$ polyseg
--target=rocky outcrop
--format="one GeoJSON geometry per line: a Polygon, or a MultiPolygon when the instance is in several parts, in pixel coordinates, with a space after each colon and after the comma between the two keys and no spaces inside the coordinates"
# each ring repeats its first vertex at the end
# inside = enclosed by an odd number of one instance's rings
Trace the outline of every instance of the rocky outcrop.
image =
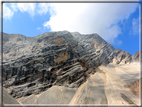
{"type": "MultiPolygon", "coordinates": [[[[119,49],[115,50],[111,45],[104,40],[97,34],[83,35],[77,32],[71,33],[67,31],[62,31],[58,32],[49,32],[39,35],[35,37],[25,37],[24,35],[16,34],[9,34],[3,33],[3,73],[2,77],[3,81],[3,86],[9,89],[9,93],[14,97],[18,98],[24,96],[32,94],[37,94],[55,85],[60,85],[73,88],[74,87],[78,87],[85,82],[89,75],[88,74],[95,72],[95,68],[101,65],[106,65],[113,61],[118,64],[121,63],[128,63],[132,62],[134,58],[127,52],[119,49]]],[[[137,58],[137,55],[133,56],[137,58]]]]}
{"type": "Polygon", "coordinates": [[[142,52],[141,51],[137,51],[132,57],[132,60],[135,61],[140,61],[141,59],[141,57],[140,57],[142,54],[142,52]]]}
{"type": "Polygon", "coordinates": [[[140,56],[139,54],[141,54],[142,56],[142,53],[139,51],[138,51],[133,55],[130,54],[130,53],[120,49],[117,49],[113,51],[110,56],[107,57],[107,62],[111,62],[115,64],[127,64],[133,62],[137,62],[141,61],[139,60],[140,56]]]}
{"type": "MultiPolygon", "coordinates": [[[[140,88],[141,90],[140,86],[141,84],[142,86],[142,83],[140,84],[140,81],[142,81],[142,76],[140,79],[133,82],[129,83],[126,87],[130,88],[132,92],[136,95],[140,95],[140,88]]],[[[142,94],[142,93],[141,92],[141,94],[142,94]]]]}

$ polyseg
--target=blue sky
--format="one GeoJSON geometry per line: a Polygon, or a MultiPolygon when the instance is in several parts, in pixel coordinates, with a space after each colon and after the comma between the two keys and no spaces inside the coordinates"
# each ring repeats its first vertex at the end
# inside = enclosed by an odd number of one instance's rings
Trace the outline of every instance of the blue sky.
{"type": "Polygon", "coordinates": [[[82,34],[86,34],[97,33],[108,42],[112,45],[113,45],[115,49],[119,48],[128,52],[132,55],[137,51],[139,50],[139,16],[140,18],[139,11],[139,4],[137,3],[108,3],[106,4],[102,3],[96,4],[98,3],[80,3],[82,4],[76,3],[69,4],[61,3],[50,3],[52,4],[44,3],[10,3],[4,3],[3,8],[3,32],[13,34],[22,34],[28,37],[31,37],[36,36],[43,33],[51,31],[60,31],[67,30],[71,32],[75,32],[76,31],[80,32],[82,34]]]}

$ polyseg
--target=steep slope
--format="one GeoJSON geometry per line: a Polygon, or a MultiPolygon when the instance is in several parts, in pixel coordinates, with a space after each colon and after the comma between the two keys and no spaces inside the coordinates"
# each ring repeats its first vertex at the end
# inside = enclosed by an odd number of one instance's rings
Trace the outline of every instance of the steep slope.
{"type": "Polygon", "coordinates": [[[104,40],[97,34],[93,34],[83,35],[77,32],[59,31],[61,32],[47,32],[43,34],[39,35],[35,37],[25,37],[24,35],[16,34],[9,34],[3,33],[3,76],[2,74],[3,86],[9,90],[9,94],[16,98],[19,98],[24,96],[28,96],[32,94],[38,94],[46,90],[55,86],[64,86],[67,88],[77,88],[87,80],[88,82],[89,74],[95,73],[98,66],[105,65],[105,66],[112,62],[116,64],[125,64],[133,62],[139,55],[138,51],[136,55],[132,56],[129,53],[119,49],[115,50],[111,45],[104,40]]]}
{"type": "Polygon", "coordinates": [[[21,105],[15,100],[17,99],[15,99],[10,95],[8,93],[6,89],[4,87],[3,90],[3,104],[18,104],[21,105]]]}
{"type": "Polygon", "coordinates": [[[130,89],[127,85],[129,85],[129,83],[132,83],[140,78],[140,66],[138,62],[135,63],[127,64],[120,64],[118,65],[111,63],[106,66],[100,66],[96,69],[96,73],[90,75],[86,82],[85,82],[78,88],[70,88],[62,86],[54,86],[40,94],[36,95],[29,95],[31,96],[24,97],[17,99],[20,102],[24,104],[70,104],[71,107],[71,104],[87,104],[92,105],[96,104],[111,105],[111,104],[118,105],[126,105],[135,106],[140,104],[140,95],[135,93],[136,90],[134,91],[130,89]]]}
{"type": "Polygon", "coordinates": [[[28,38],[22,35],[18,35],[4,34],[5,39],[4,40],[4,50],[3,57],[4,55],[3,70],[3,86],[6,87],[12,86],[10,94],[12,94],[12,96],[17,98],[20,97],[32,94],[32,93],[37,94],[40,92],[45,90],[53,85],[61,85],[69,87],[77,87],[81,85],[82,83],[86,81],[87,75],[89,73],[93,72],[96,67],[102,64],[105,59],[104,58],[108,56],[114,49],[113,47],[106,42],[100,37],[96,34],[91,34],[88,38],[88,45],[87,47],[78,40],[69,32],[67,31],[64,31],[60,32],[48,32],[38,36],[32,38],[28,38]],[[92,47],[89,41],[91,37],[94,41],[96,38],[100,40],[98,43],[101,47],[99,51],[94,51],[97,49],[93,44],[94,49],[91,49],[92,47]],[[12,36],[16,38],[14,40],[12,36]],[[8,47],[10,43],[11,47],[8,47]]]}
{"type": "Polygon", "coordinates": [[[69,104],[69,103],[73,97],[76,92],[77,88],[72,88],[61,86],[52,86],[51,88],[37,95],[32,94],[32,95],[24,97],[19,98],[16,100],[23,104],[69,104]]]}

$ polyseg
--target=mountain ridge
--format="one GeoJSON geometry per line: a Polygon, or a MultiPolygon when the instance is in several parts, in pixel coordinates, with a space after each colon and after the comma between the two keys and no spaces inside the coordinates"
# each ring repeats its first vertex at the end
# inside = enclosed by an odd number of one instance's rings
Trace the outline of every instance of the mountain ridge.
{"type": "MultiPolygon", "coordinates": [[[[50,33],[49,34],[54,32],[46,32],[42,34],[36,35],[38,36],[29,37],[22,34],[12,34],[3,32],[4,35],[8,35],[15,36],[15,35],[22,36],[25,38],[37,38],[43,35],[44,34],[50,33]]],[[[84,35],[92,35],[90,34],[81,34],[78,32],[71,32],[71,35],[72,33],[75,37],[75,34],[84,35]]],[[[91,33],[93,34],[97,34],[99,36],[97,33],[91,33]]],[[[64,30],[66,31],[63,32],[70,32],[68,31],[64,30]]],[[[120,49],[121,48],[118,48],[114,50],[120,49]]],[[[4,39],[3,37],[3,41],[5,41],[4,39]]],[[[136,54],[134,53],[135,54],[130,54],[132,55],[136,54]]],[[[56,32],[58,32],[57,30],[56,32]]],[[[62,32],[61,30],[60,32],[62,32]]],[[[126,52],[128,52],[127,50],[126,52]]],[[[1,34],[0,33],[0,35],[1,35],[1,34]]],[[[3,42],[3,43],[4,43],[5,42],[3,42]]]]}
{"type": "Polygon", "coordinates": [[[97,34],[97,33],[84,35],[77,32],[60,31],[58,32],[47,32],[43,34],[33,37],[27,37],[23,35],[13,34],[9,34],[4,33],[3,36],[4,43],[3,46],[3,86],[9,89],[9,94],[16,98],[21,98],[19,97],[27,96],[33,94],[38,94],[46,90],[55,85],[59,86],[63,86],[71,88],[77,88],[86,81],[90,74],[95,73],[95,69],[102,65],[107,65],[110,63],[121,64],[121,63],[125,64],[130,63],[135,61],[139,61],[139,52],[136,52],[133,56],[128,52],[126,52],[120,49],[116,49],[97,34]],[[12,38],[13,35],[17,38],[12,38]]]}

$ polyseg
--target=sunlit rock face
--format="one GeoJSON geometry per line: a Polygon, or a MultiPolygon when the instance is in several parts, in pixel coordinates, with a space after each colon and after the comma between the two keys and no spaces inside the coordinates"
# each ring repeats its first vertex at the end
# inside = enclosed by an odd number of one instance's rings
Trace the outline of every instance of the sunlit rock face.
{"type": "Polygon", "coordinates": [[[3,72],[2,74],[3,86],[9,89],[9,94],[16,98],[33,94],[37,94],[55,85],[64,86],[72,88],[78,87],[86,81],[88,77],[88,74],[94,73],[96,68],[101,65],[106,65],[112,62],[117,64],[122,63],[131,63],[134,59],[136,62],[139,55],[138,51],[133,57],[129,53],[119,49],[115,50],[113,46],[108,43],[97,34],[92,34],[84,35],[77,32],[60,31],[58,32],[47,32],[43,34],[39,35],[35,37],[27,37],[23,35],[19,34],[9,34],[3,33],[3,72]]]}

